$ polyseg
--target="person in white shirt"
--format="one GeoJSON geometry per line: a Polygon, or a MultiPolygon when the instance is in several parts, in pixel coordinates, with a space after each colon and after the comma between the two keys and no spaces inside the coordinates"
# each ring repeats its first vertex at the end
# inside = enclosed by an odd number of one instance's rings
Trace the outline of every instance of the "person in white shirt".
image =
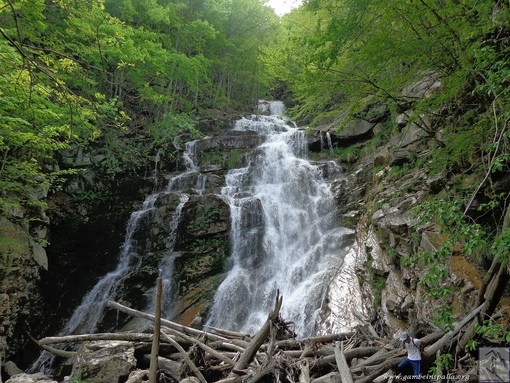
{"type": "Polygon", "coordinates": [[[421,340],[417,338],[412,338],[407,332],[403,332],[400,336],[400,340],[404,342],[405,350],[407,353],[407,357],[403,361],[399,363],[397,367],[398,371],[412,369],[413,373],[416,382],[421,382],[420,376],[421,372],[421,352],[420,350],[421,340]]]}

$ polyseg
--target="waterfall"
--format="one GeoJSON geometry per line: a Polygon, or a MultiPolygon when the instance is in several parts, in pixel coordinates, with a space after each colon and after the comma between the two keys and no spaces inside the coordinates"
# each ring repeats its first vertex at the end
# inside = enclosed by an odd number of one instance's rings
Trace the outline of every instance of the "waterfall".
{"type": "Polygon", "coordinates": [[[337,227],[334,198],[318,167],[299,157],[306,152],[306,142],[302,131],[290,126],[285,120],[279,117],[283,112],[283,103],[272,102],[270,106],[271,116],[254,116],[237,121],[234,130],[253,130],[266,136],[266,140],[255,152],[253,159],[247,167],[230,171],[226,177],[226,184],[221,193],[230,201],[232,225],[231,239],[232,249],[230,270],[216,293],[207,324],[213,326],[249,332],[256,332],[267,318],[273,306],[277,288],[284,297],[282,312],[283,317],[294,322],[298,335],[305,336],[313,334],[320,309],[327,287],[328,281],[332,279],[335,270],[341,263],[341,246],[345,230],[337,227]]]}
{"type": "Polygon", "coordinates": [[[321,151],[323,151],[327,150],[331,153],[333,152],[333,148],[331,136],[330,132],[325,132],[325,133],[321,131],[320,134],[321,151]]]}
{"type": "MultiPolygon", "coordinates": [[[[108,300],[113,299],[119,284],[127,275],[141,263],[144,254],[140,254],[134,236],[139,228],[139,224],[146,215],[154,209],[157,199],[165,193],[180,191],[181,181],[192,174],[197,175],[198,166],[196,164],[197,159],[196,140],[186,144],[186,148],[183,157],[186,167],[186,171],[178,176],[171,178],[164,192],[156,192],[146,197],[140,209],[132,213],[128,222],[123,243],[120,249],[118,261],[116,268],[101,278],[96,284],[84,297],[64,327],[57,336],[76,334],[94,333],[103,316],[108,300]]],[[[163,279],[164,296],[165,302],[163,309],[163,315],[168,318],[172,315],[172,306],[174,290],[172,278],[175,255],[172,250],[176,240],[176,234],[183,206],[190,199],[187,194],[180,193],[180,201],[170,223],[169,253],[162,261],[159,268],[159,272],[163,279]]],[[[29,369],[30,372],[38,372],[42,371],[49,374],[55,357],[47,351],[43,351],[29,369]]],[[[146,293],[151,298],[147,309],[153,312],[154,302],[154,288],[146,293]]],[[[197,185],[205,189],[205,179],[198,177],[197,185]]],[[[156,158],[156,170],[160,155],[158,151],[156,158]]]]}
{"type": "MultiPolygon", "coordinates": [[[[132,213],[127,225],[125,238],[120,250],[118,263],[115,269],[107,274],[99,280],[97,284],[85,295],[80,304],[75,310],[65,326],[59,333],[58,336],[63,336],[71,334],[78,334],[93,333],[96,329],[105,309],[108,300],[114,295],[116,285],[129,271],[133,266],[132,264],[139,256],[136,249],[136,242],[133,238],[141,218],[153,209],[158,196],[158,194],[153,194],[146,197],[141,209],[132,213]]],[[[50,371],[54,358],[53,354],[43,351],[39,357],[30,368],[30,372],[50,371]]]]}
{"type": "MultiPolygon", "coordinates": [[[[162,279],[162,287],[163,295],[162,300],[163,304],[162,311],[162,317],[169,319],[173,318],[174,311],[175,293],[176,295],[175,284],[173,278],[174,262],[176,258],[176,254],[173,250],[177,239],[177,230],[181,219],[183,206],[189,201],[189,196],[185,194],[181,194],[180,198],[180,202],[176,209],[170,224],[169,248],[168,252],[163,259],[160,265],[159,271],[159,275],[162,279]]],[[[153,312],[156,305],[156,285],[146,294],[152,298],[145,312],[153,312]]]]}
{"type": "Polygon", "coordinates": [[[198,141],[196,140],[185,143],[185,150],[183,154],[183,159],[186,171],[172,178],[167,190],[175,192],[186,190],[191,190],[201,196],[205,190],[207,179],[206,175],[200,173],[200,168],[198,165],[198,152],[197,145],[198,141]]]}
{"type": "Polygon", "coordinates": [[[326,136],[328,147],[328,149],[331,153],[333,150],[333,148],[331,136],[330,132],[326,132],[326,136]]]}
{"type": "Polygon", "coordinates": [[[185,146],[185,150],[183,154],[183,158],[185,166],[187,172],[197,172],[199,168],[198,169],[197,160],[197,149],[196,145],[197,141],[195,139],[194,141],[186,142],[185,146]]]}

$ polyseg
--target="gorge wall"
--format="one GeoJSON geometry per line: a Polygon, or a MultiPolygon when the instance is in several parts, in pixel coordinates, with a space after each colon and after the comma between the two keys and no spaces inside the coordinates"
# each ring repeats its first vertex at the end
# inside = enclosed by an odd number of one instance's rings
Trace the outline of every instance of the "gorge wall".
{"type": "MultiPolygon", "coordinates": [[[[147,297],[160,270],[159,260],[170,251],[174,251],[173,272],[176,277],[172,298],[176,304],[172,315],[184,324],[189,324],[195,316],[207,313],[215,290],[223,278],[230,247],[230,220],[228,204],[216,195],[224,183],[225,172],[246,163],[252,150],[262,142],[262,137],[254,132],[239,132],[228,130],[229,121],[218,128],[204,126],[202,130],[210,136],[195,143],[194,154],[201,167],[201,174],[190,172],[184,175],[161,170],[155,175],[151,163],[143,174],[106,185],[101,196],[90,201],[87,196],[94,182],[85,183],[83,176],[73,180],[68,186],[67,192],[50,195],[50,220],[36,230],[6,221],[2,228],[26,245],[13,260],[12,267],[1,283],[10,283],[1,299],[4,309],[4,353],[19,362],[30,360],[33,349],[26,355],[26,339],[23,333],[28,327],[36,336],[57,331],[84,295],[102,275],[114,268],[129,215],[153,189],[155,183],[172,185],[168,191],[158,196],[154,209],[142,222],[136,240],[144,244],[147,255],[125,279],[115,298],[138,309],[146,309],[147,297]],[[187,195],[186,203],[181,211],[176,243],[168,243],[172,229],[169,225],[182,202],[176,191],[187,195]],[[50,239],[46,266],[43,247],[35,245],[34,238],[50,239]],[[82,196],[81,200],[68,197],[73,188],[82,196]],[[199,188],[201,175],[208,177],[204,189],[199,188]]],[[[384,124],[395,125],[394,135],[363,157],[347,158],[344,178],[332,177],[331,183],[342,218],[342,225],[354,230],[353,243],[331,286],[322,307],[319,333],[325,334],[346,329],[358,320],[354,315],[345,315],[345,304],[355,308],[378,329],[380,336],[392,337],[395,332],[433,317],[435,301],[425,296],[423,286],[419,283],[424,271],[419,265],[405,266],[408,259],[419,251],[437,248],[442,239],[434,222],[419,223],[411,210],[429,195],[451,186],[453,181],[444,174],[428,176],[425,168],[408,171],[405,166],[409,161],[426,156],[432,145],[441,145],[441,126],[433,123],[431,116],[422,115],[418,120],[411,120],[412,103],[396,118],[391,116],[386,105],[368,103],[364,113],[346,124],[343,120],[328,121],[310,132],[307,138],[310,155],[324,165],[333,158],[332,149],[336,147],[364,148],[384,124]],[[345,289],[349,289],[350,300],[346,300],[345,289]]],[[[481,278],[481,267],[470,264],[460,256],[452,258],[448,279],[457,289],[450,299],[457,316],[472,309],[481,278]]],[[[430,77],[411,86],[408,90],[413,98],[424,97],[441,87],[438,78],[430,77]]],[[[99,327],[106,329],[131,325],[127,317],[111,311],[99,327]]],[[[75,165],[78,158],[95,156],[74,153],[75,165]]],[[[505,188],[507,178],[503,177],[500,188],[505,188]]],[[[327,177],[327,166],[323,165],[323,172],[327,177]]]]}

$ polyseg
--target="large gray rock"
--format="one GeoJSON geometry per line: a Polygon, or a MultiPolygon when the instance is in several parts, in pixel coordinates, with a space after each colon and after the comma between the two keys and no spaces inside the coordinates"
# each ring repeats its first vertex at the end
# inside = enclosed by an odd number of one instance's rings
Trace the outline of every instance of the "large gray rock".
{"type": "Polygon", "coordinates": [[[345,125],[345,128],[341,129],[338,134],[333,134],[340,140],[344,140],[353,141],[363,138],[373,129],[376,124],[372,122],[365,120],[361,119],[357,119],[345,125]]]}
{"type": "Polygon", "coordinates": [[[136,365],[136,360],[134,354],[135,348],[132,343],[124,341],[96,341],[82,344],[75,359],[72,375],[80,373],[83,380],[87,380],[96,383],[117,383],[119,380],[127,378],[136,365]]]}
{"type": "Polygon", "coordinates": [[[224,199],[216,195],[196,196],[194,199],[186,203],[183,208],[180,229],[180,237],[185,240],[190,240],[205,237],[209,237],[218,234],[228,233],[230,226],[230,207],[224,199]]]}
{"type": "Polygon", "coordinates": [[[411,124],[408,128],[404,129],[401,134],[392,138],[390,141],[390,145],[395,148],[403,148],[407,147],[412,144],[427,136],[428,134],[416,124],[411,124]]]}
{"type": "Polygon", "coordinates": [[[442,84],[437,73],[431,71],[423,73],[424,77],[420,80],[405,87],[403,89],[401,93],[405,98],[411,99],[416,99],[429,97],[440,90],[442,86],[442,84]]]}
{"type": "Polygon", "coordinates": [[[346,115],[344,115],[332,123],[325,124],[317,127],[312,130],[312,134],[307,135],[308,148],[312,151],[320,151],[324,149],[324,137],[327,133],[333,147],[340,147],[349,146],[359,142],[363,142],[372,137],[374,133],[374,129],[377,125],[378,119],[372,120],[368,120],[360,118],[355,118],[345,124],[346,115]]]}
{"type": "Polygon", "coordinates": [[[257,133],[253,131],[241,131],[229,130],[218,136],[214,138],[211,142],[212,147],[216,147],[220,150],[245,149],[250,149],[255,148],[264,142],[265,138],[257,133]]]}
{"type": "Polygon", "coordinates": [[[6,381],[6,383],[57,383],[56,381],[52,380],[43,374],[44,373],[30,374],[29,374],[24,373],[13,376],[6,381]]]}

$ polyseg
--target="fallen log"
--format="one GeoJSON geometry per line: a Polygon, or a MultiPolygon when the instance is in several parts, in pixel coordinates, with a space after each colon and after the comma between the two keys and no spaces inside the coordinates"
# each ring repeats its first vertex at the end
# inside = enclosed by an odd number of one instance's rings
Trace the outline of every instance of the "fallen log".
{"type": "Polygon", "coordinates": [[[276,298],[275,306],[274,310],[269,314],[268,318],[265,323],[259,331],[253,338],[250,343],[241,356],[239,360],[228,377],[232,377],[236,374],[242,374],[242,371],[254,357],[256,353],[269,335],[270,331],[270,322],[277,319],[283,302],[283,298],[279,296],[278,292],[276,298]]]}
{"type": "MultiPolygon", "coordinates": [[[[174,380],[179,381],[183,372],[183,366],[182,362],[179,362],[172,360],[159,356],[158,359],[158,369],[167,375],[171,376],[174,380]]],[[[148,363],[150,362],[150,355],[144,355],[144,361],[148,363]]]]}
{"type": "Polygon", "coordinates": [[[310,370],[308,360],[305,359],[304,361],[300,363],[300,372],[299,383],[310,383],[310,370]]]}
{"type": "Polygon", "coordinates": [[[468,342],[476,335],[475,326],[477,324],[481,324],[483,320],[491,316],[495,310],[499,302],[504,289],[507,284],[508,274],[507,265],[503,263],[499,257],[496,257],[493,261],[491,268],[484,279],[481,287],[479,291],[478,302],[484,306],[480,312],[477,321],[473,322],[465,332],[458,343],[457,347],[457,351],[461,351],[464,350],[468,342]]]}
{"type": "Polygon", "coordinates": [[[204,377],[193,362],[191,360],[185,350],[174,340],[164,333],[161,333],[161,336],[175,347],[176,347],[179,352],[181,353],[182,357],[186,363],[190,368],[198,379],[199,379],[201,383],[207,383],[206,379],[204,377]]]}
{"type": "Polygon", "coordinates": [[[208,345],[212,348],[217,349],[231,350],[239,352],[244,352],[245,348],[239,346],[229,342],[219,341],[214,341],[216,342],[212,342],[208,345]]]}
{"type": "Polygon", "coordinates": [[[162,280],[161,277],[157,277],[156,300],[154,327],[152,344],[151,351],[149,373],[149,383],[157,383],[158,377],[158,368],[159,346],[160,339],[161,333],[161,319],[162,297],[162,280]]]}
{"type": "Polygon", "coordinates": [[[342,383],[339,375],[338,372],[332,372],[328,374],[317,378],[316,378],[311,381],[311,383],[342,383]]]}
{"type": "Polygon", "coordinates": [[[467,316],[458,324],[457,324],[453,330],[451,330],[445,334],[437,341],[429,346],[425,347],[424,351],[426,355],[434,355],[437,351],[441,349],[451,342],[451,341],[462,329],[466,325],[473,320],[484,307],[485,303],[479,306],[474,310],[467,316]]]}
{"type": "Polygon", "coordinates": [[[335,348],[335,358],[338,369],[342,383],[353,383],[353,379],[343,351],[343,343],[342,345],[342,349],[340,348],[340,344],[341,343],[337,342],[335,348]]]}
{"type": "MultiPolygon", "coordinates": [[[[182,325],[176,323],[165,319],[161,319],[161,324],[167,327],[171,328],[180,332],[184,334],[195,336],[199,336],[204,335],[209,339],[215,341],[228,341],[228,339],[222,336],[206,332],[182,325]]],[[[154,320],[154,316],[150,314],[139,311],[128,307],[113,301],[108,301],[107,306],[139,318],[147,319],[153,322],[154,320]]]]}
{"type": "Polygon", "coordinates": [[[237,332],[214,327],[209,325],[204,325],[204,327],[213,331],[209,331],[228,338],[232,338],[241,340],[245,340],[245,341],[250,339],[251,335],[249,334],[237,332]]]}
{"type": "Polygon", "coordinates": [[[302,349],[307,344],[331,343],[335,341],[343,341],[347,340],[351,338],[355,335],[355,332],[348,332],[344,333],[340,333],[322,336],[311,337],[299,339],[290,339],[280,340],[275,343],[275,347],[278,349],[287,349],[291,348],[298,349],[302,349]]]}
{"type": "MultiPolygon", "coordinates": [[[[371,356],[381,349],[379,347],[369,346],[371,347],[361,347],[348,350],[344,352],[347,362],[351,361],[354,358],[359,358],[371,356]]],[[[333,354],[320,358],[313,363],[309,364],[312,370],[318,370],[323,369],[328,366],[332,364],[336,363],[334,352],[333,354]]]]}
{"type": "Polygon", "coordinates": [[[146,370],[136,370],[138,371],[133,371],[129,376],[128,380],[124,383],[143,383],[144,379],[148,374],[148,371],[146,370]]]}
{"type": "Polygon", "coordinates": [[[217,358],[217,359],[226,363],[232,366],[236,366],[236,362],[227,357],[223,354],[215,350],[197,339],[194,338],[181,333],[178,331],[168,328],[164,328],[164,331],[169,332],[173,335],[187,341],[195,344],[201,348],[206,352],[217,358]]]}
{"type": "MultiPolygon", "coordinates": [[[[36,344],[42,349],[53,354],[54,355],[64,358],[72,358],[76,355],[76,351],[70,351],[58,349],[41,343],[41,342],[35,339],[31,334],[27,334],[30,340],[31,340],[36,344]]],[[[1,379],[0,382],[1,383],[1,379]]]]}
{"type": "Polygon", "coordinates": [[[371,337],[372,337],[377,340],[381,339],[370,322],[358,311],[356,309],[352,309],[353,314],[358,320],[362,322],[365,327],[368,331],[371,337]]]}
{"type": "Polygon", "coordinates": [[[98,334],[89,334],[71,335],[56,337],[45,337],[37,342],[41,345],[45,345],[67,343],[78,343],[88,341],[98,341],[102,340],[107,341],[119,341],[142,342],[152,342],[152,334],[136,333],[100,333],[98,334]]]}
{"type": "Polygon", "coordinates": [[[375,370],[368,375],[356,380],[356,383],[370,383],[379,376],[383,374],[393,367],[402,360],[402,357],[395,357],[387,360],[383,363],[377,366],[376,366],[375,370]]]}

